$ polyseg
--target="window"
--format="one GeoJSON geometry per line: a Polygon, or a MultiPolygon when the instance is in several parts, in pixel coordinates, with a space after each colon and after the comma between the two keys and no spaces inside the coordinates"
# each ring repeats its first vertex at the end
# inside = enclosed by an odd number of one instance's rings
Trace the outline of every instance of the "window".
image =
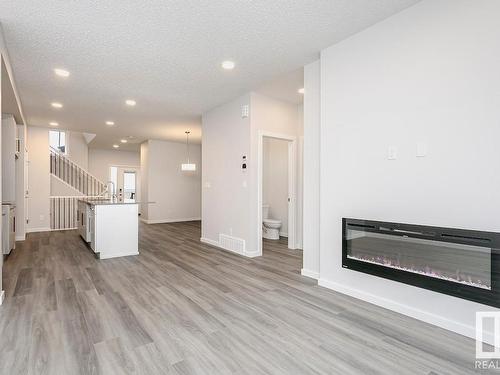
{"type": "Polygon", "coordinates": [[[65,132],[61,131],[57,131],[51,130],[49,132],[49,144],[51,148],[65,154],[67,150],[66,143],[66,139],[65,132]]]}

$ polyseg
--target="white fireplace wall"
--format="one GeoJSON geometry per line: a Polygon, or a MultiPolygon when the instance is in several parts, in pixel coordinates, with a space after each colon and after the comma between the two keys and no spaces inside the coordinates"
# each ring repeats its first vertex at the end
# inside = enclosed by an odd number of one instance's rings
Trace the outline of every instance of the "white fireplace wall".
{"type": "Polygon", "coordinates": [[[320,284],[448,329],[474,337],[475,311],[496,310],[491,307],[342,268],[341,218],[346,217],[500,232],[500,174],[496,170],[500,155],[498,144],[500,137],[500,48],[499,1],[426,0],[321,52],[321,136],[320,177],[321,204],[320,223],[320,284]],[[417,150],[426,147],[426,157],[417,157],[417,150]],[[390,149],[396,150],[396,159],[387,160],[390,149]]]}

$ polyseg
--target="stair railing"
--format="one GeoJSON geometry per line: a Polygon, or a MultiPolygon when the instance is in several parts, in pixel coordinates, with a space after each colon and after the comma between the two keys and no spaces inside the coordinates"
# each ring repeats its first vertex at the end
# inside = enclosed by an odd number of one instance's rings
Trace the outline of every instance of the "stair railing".
{"type": "Polygon", "coordinates": [[[50,147],[50,173],[57,177],[81,193],[86,196],[95,196],[103,194],[107,188],[105,183],[104,183],[64,155],[58,150],[50,147]]]}
{"type": "Polygon", "coordinates": [[[54,230],[76,229],[77,225],[77,208],[79,199],[91,199],[102,198],[108,191],[108,186],[90,173],[72,161],[58,150],[50,147],[50,173],[58,178],[81,194],[73,196],[50,196],[50,228],[54,230]]]}

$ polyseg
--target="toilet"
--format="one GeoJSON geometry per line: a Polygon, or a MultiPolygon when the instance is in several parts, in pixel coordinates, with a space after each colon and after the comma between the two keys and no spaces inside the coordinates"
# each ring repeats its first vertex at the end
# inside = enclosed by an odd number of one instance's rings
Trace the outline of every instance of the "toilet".
{"type": "Polygon", "coordinates": [[[279,240],[279,231],[282,224],[280,220],[269,219],[269,205],[263,205],[262,208],[263,225],[262,232],[262,237],[266,239],[275,240],[279,240]]]}

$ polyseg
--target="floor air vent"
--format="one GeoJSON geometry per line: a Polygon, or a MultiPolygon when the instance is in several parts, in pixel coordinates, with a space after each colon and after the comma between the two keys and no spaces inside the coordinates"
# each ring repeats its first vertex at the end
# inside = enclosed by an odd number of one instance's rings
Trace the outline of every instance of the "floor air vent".
{"type": "Polygon", "coordinates": [[[245,240],[235,237],[222,234],[220,234],[219,237],[219,246],[227,250],[240,254],[244,254],[245,252],[245,240]]]}

